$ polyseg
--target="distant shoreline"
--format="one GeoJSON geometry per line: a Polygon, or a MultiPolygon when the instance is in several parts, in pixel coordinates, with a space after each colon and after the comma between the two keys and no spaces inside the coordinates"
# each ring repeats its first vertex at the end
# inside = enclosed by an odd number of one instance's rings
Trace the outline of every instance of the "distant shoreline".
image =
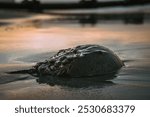
{"type": "Polygon", "coordinates": [[[123,1],[107,2],[87,2],[71,3],[39,3],[35,4],[34,2],[26,3],[28,4],[18,3],[0,3],[0,9],[25,9],[33,11],[38,11],[48,9],[85,9],[90,8],[88,9],[106,7],[125,6],[129,6],[140,5],[150,4],[150,1],[146,0],[142,0],[144,1],[138,1],[134,2],[130,1],[123,1]]]}

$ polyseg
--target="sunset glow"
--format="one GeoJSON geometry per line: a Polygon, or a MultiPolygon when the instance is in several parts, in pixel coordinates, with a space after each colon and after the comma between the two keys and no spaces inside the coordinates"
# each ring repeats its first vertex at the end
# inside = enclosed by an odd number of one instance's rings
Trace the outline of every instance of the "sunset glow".
{"type": "Polygon", "coordinates": [[[106,26],[94,28],[90,27],[80,29],[76,28],[54,27],[43,29],[37,29],[33,27],[26,27],[19,29],[12,27],[15,29],[7,30],[1,29],[0,37],[0,50],[1,52],[6,51],[13,51],[11,50],[18,51],[25,50],[42,51],[51,50],[49,51],[57,50],[62,48],[66,48],[74,46],[78,44],[93,43],[102,42],[106,42],[109,40],[122,42],[120,43],[149,43],[149,37],[150,39],[149,30],[150,30],[149,26],[144,25],[142,28],[137,26],[136,25],[136,30],[134,26],[127,26],[125,27],[112,25],[108,27],[106,26]]]}

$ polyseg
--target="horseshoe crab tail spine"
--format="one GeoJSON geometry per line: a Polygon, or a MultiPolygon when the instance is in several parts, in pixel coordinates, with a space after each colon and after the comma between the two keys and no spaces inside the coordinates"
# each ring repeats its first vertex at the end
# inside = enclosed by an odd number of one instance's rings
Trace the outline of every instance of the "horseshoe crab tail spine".
{"type": "Polygon", "coordinates": [[[29,69],[25,70],[21,70],[8,72],[5,73],[12,74],[26,74],[26,73],[28,74],[32,74],[36,73],[35,69],[29,69]]]}

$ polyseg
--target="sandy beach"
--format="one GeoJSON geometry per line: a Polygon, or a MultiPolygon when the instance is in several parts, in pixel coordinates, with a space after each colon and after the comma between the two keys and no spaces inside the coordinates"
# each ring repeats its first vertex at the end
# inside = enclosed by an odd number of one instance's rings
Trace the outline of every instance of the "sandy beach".
{"type": "Polygon", "coordinates": [[[0,99],[4,100],[9,99],[44,99],[48,100],[55,99],[69,100],[74,99],[90,100],[92,99],[109,100],[111,99],[116,100],[116,99],[120,100],[124,99],[127,100],[131,99],[137,100],[146,99],[150,99],[149,89],[150,91],[150,59],[150,13],[149,15],[150,6],[130,8],[128,10],[124,8],[118,13],[117,8],[113,8],[111,13],[105,9],[93,11],[84,11],[85,16],[78,15],[80,11],[66,11],[56,15],[56,11],[43,14],[22,12],[16,13],[18,11],[4,11],[0,11],[0,99]],[[56,53],[59,50],[83,44],[98,44],[107,47],[113,51],[124,61],[125,65],[115,76],[113,80],[102,82],[91,79],[76,79],[66,80],[61,83],[59,82],[51,82],[47,83],[41,79],[40,81],[38,77],[32,76],[28,74],[9,74],[6,72],[27,69],[32,67],[36,62],[43,61],[56,53]],[[141,9],[140,15],[136,13],[141,9]],[[13,16],[8,17],[10,13],[13,16]],[[124,18],[122,14],[122,13],[124,13],[124,18]],[[62,13],[66,14],[61,15],[62,13]],[[7,13],[7,17],[5,13],[7,13]]]}

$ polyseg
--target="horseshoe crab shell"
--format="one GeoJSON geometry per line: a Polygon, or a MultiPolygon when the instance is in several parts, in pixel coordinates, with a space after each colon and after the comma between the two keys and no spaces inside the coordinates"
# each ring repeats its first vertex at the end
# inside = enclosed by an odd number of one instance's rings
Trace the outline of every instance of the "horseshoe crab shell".
{"type": "Polygon", "coordinates": [[[94,76],[98,75],[102,75],[114,73],[120,69],[124,64],[114,52],[102,46],[96,45],[82,45],[72,48],[60,50],[59,52],[47,60],[46,61],[37,63],[33,68],[36,72],[38,74],[42,76],[44,75],[59,76],[79,77],[94,76]]]}

